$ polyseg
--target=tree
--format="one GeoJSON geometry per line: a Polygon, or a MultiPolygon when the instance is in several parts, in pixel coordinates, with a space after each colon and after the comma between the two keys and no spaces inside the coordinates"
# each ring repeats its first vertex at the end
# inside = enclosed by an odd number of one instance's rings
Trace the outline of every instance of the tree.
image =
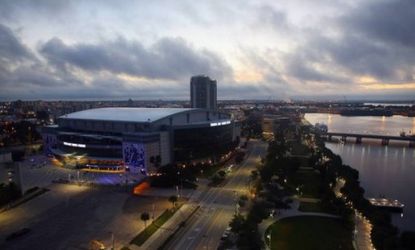
{"type": "Polygon", "coordinates": [[[226,174],[227,173],[223,170],[220,170],[218,173],[218,175],[222,178],[224,178],[226,174]]]}
{"type": "Polygon", "coordinates": [[[173,208],[174,208],[178,199],[177,196],[170,196],[168,200],[170,201],[168,202],[171,202],[173,206],[173,208]]]}
{"type": "Polygon", "coordinates": [[[242,229],[244,225],[245,221],[244,217],[243,216],[238,214],[239,215],[235,214],[231,222],[230,221],[230,225],[232,232],[239,233],[242,229]]]}
{"type": "Polygon", "coordinates": [[[252,170],[251,172],[251,176],[250,176],[252,180],[256,180],[258,176],[258,171],[256,170],[252,170]]]}
{"type": "Polygon", "coordinates": [[[240,164],[243,160],[245,156],[245,152],[238,152],[235,157],[235,162],[236,164],[240,164]]]}
{"type": "Polygon", "coordinates": [[[241,199],[238,201],[238,205],[241,207],[244,207],[246,203],[246,201],[241,199]]]}
{"type": "Polygon", "coordinates": [[[147,221],[151,218],[150,217],[149,213],[145,212],[142,212],[140,217],[143,222],[144,222],[145,227],[146,229],[146,225],[147,221]]]}

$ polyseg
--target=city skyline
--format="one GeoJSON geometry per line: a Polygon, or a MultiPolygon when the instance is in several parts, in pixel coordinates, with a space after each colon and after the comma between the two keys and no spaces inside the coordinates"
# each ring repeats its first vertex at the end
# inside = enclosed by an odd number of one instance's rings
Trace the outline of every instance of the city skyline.
{"type": "Polygon", "coordinates": [[[411,31],[415,23],[415,4],[408,0],[390,1],[356,0],[347,2],[322,0],[311,3],[299,0],[280,3],[265,1],[246,1],[242,3],[213,1],[198,4],[191,1],[119,2],[115,4],[109,1],[67,2],[41,1],[1,1],[0,6],[0,101],[37,99],[53,100],[66,99],[146,99],[187,100],[189,79],[192,75],[205,74],[218,80],[218,99],[287,99],[296,97],[345,99],[393,99],[397,100],[410,99],[415,95],[415,37],[411,31]]]}

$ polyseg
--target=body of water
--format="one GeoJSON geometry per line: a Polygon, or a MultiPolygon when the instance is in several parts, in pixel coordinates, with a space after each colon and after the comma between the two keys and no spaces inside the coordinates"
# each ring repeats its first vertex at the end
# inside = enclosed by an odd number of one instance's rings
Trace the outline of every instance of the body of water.
{"type": "Polygon", "coordinates": [[[415,104],[409,103],[364,103],[365,106],[392,106],[397,107],[401,106],[410,107],[414,105],[415,105],[415,104]]]}
{"type": "MultiPolygon", "coordinates": [[[[407,143],[396,143],[392,141],[389,146],[382,146],[379,140],[367,140],[363,139],[363,144],[356,144],[351,141],[344,144],[332,142],[327,142],[326,146],[334,152],[342,157],[344,163],[358,170],[360,174],[360,180],[366,191],[366,197],[378,197],[383,195],[389,198],[397,199],[405,204],[403,215],[398,214],[394,214],[393,219],[394,224],[404,230],[415,230],[415,149],[407,147],[407,143]]],[[[338,115],[328,114],[311,113],[304,116],[312,124],[319,122],[327,125],[330,132],[342,132],[393,135],[398,135],[402,131],[415,133],[415,118],[399,116],[385,117],[370,116],[362,117],[347,117],[338,115]]]]}

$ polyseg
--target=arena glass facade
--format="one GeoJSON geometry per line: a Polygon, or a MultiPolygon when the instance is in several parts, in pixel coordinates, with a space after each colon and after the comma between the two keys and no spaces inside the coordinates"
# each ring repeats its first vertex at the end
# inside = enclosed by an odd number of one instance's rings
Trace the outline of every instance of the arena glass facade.
{"type": "Polygon", "coordinates": [[[58,120],[57,125],[44,127],[42,132],[45,154],[54,157],[65,166],[72,168],[103,169],[111,171],[126,170],[133,172],[147,173],[153,171],[159,166],[177,162],[187,162],[202,158],[214,156],[229,150],[239,138],[239,126],[232,121],[229,115],[214,111],[199,109],[155,108],[101,108],[77,112],[62,116],[58,120]]]}

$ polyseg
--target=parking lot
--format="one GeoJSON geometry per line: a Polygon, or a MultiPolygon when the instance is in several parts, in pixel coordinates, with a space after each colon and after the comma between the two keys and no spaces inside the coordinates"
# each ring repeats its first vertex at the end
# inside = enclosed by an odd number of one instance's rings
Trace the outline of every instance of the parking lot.
{"type": "Polygon", "coordinates": [[[39,249],[43,250],[54,249],[87,249],[91,240],[98,240],[107,246],[111,245],[111,235],[114,234],[116,247],[120,248],[128,243],[144,226],[140,218],[141,212],[148,212],[156,217],[171,205],[166,198],[134,196],[129,192],[114,191],[108,188],[93,188],[84,186],[53,184],[50,191],[20,206],[0,214],[0,249],[39,249]],[[31,231],[15,240],[5,241],[6,237],[12,233],[20,230],[27,227],[31,231]]]}
{"type": "Polygon", "coordinates": [[[144,225],[140,218],[141,212],[147,212],[156,217],[171,206],[166,197],[152,196],[133,196],[131,187],[117,188],[117,185],[122,185],[128,182],[136,182],[143,177],[121,174],[84,172],[80,170],[69,169],[56,166],[46,157],[42,155],[34,155],[20,163],[20,174],[23,192],[35,186],[47,188],[49,191],[21,205],[0,214],[0,249],[37,249],[41,250],[56,249],[88,249],[89,243],[93,240],[97,240],[110,247],[112,235],[114,235],[116,247],[128,245],[129,241],[143,229],[144,225]],[[14,239],[5,240],[15,232],[14,239]]]}
{"type": "Polygon", "coordinates": [[[76,183],[78,182],[101,185],[123,185],[127,183],[137,183],[144,177],[139,174],[131,174],[127,173],[125,174],[90,172],[79,170],[60,167],[52,164],[51,160],[43,155],[36,155],[27,158],[25,161],[19,163],[20,165],[20,173],[23,192],[33,187],[47,187],[53,182],[71,182],[76,183]]]}

